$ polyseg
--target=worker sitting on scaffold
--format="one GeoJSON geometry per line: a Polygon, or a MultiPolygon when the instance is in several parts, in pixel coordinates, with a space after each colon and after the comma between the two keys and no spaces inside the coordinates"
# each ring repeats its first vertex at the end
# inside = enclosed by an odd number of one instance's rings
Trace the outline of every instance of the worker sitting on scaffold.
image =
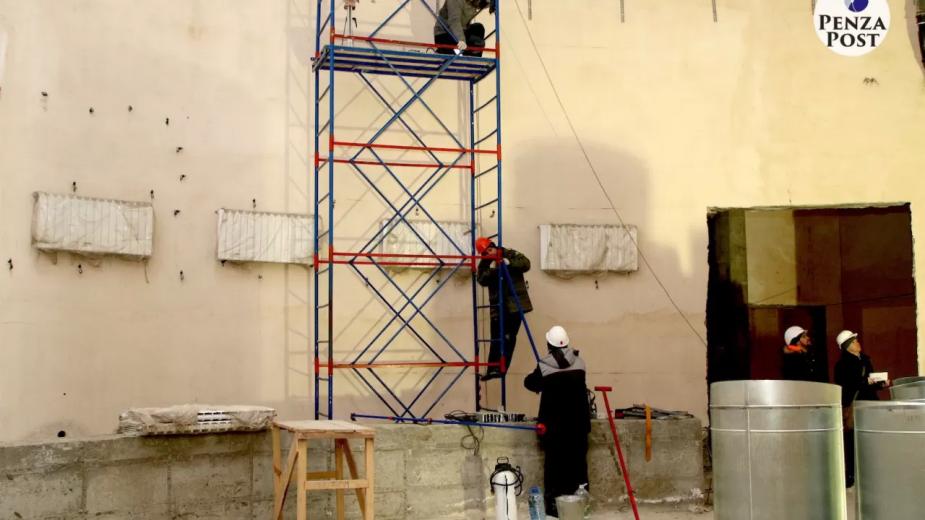
{"type": "MultiPolygon", "coordinates": [[[[446,0],[439,12],[439,17],[436,21],[434,29],[434,42],[439,45],[455,45],[457,50],[468,56],[482,56],[482,50],[466,50],[471,47],[480,49],[485,47],[485,27],[480,23],[472,23],[472,21],[480,12],[486,8],[493,14],[495,10],[495,0],[446,0]]],[[[442,54],[454,54],[454,49],[447,47],[440,47],[435,52],[442,54]]]]}
{"type": "Polygon", "coordinates": [[[485,237],[480,237],[475,242],[476,250],[482,257],[477,268],[477,282],[489,290],[491,340],[488,361],[490,365],[487,372],[480,378],[484,381],[504,376],[512,360],[517,337],[521,324],[521,313],[528,313],[533,309],[523,274],[530,270],[530,260],[523,254],[513,249],[497,247],[491,240],[485,237]],[[503,318],[498,304],[499,294],[499,283],[498,276],[502,273],[507,274],[508,280],[501,279],[500,283],[504,288],[504,301],[503,318]],[[503,336],[504,362],[502,362],[502,338],[503,336]]]}

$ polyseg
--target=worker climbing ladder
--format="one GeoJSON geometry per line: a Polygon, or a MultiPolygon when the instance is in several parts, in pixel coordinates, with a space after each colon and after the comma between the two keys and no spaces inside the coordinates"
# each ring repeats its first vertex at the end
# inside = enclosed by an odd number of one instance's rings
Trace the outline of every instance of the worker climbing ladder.
{"type": "MultiPolygon", "coordinates": [[[[493,14],[494,29],[486,32],[486,48],[469,48],[483,56],[437,52],[456,48],[387,34],[392,23],[399,34],[409,34],[405,21],[423,13],[450,33],[433,0],[403,0],[391,11],[372,3],[382,17],[378,25],[354,20],[363,18],[355,0],[317,0],[314,70],[313,323],[313,370],[315,418],[334,418],[337,374],[348,371],[397,418],[427,417],[467,373],[473,379],[475,408],[482,402],[478,370],[487,367],[489,303],[474,275],[480,257],[475,254],[475,238],[482,233],[503,246],[500,57],[500,9],[493,14]],[[471,277],[472,336],[461,341],[430,317],[434,301],[460,272],[471,277]],[[339,186],[348,181],[361,183],[385,208],[385,218],[368,221],[369,236],[357,241],[355,232],[336,233],[338,224],[351,210],[336,206],[339,186]],[[462,238],[442,221],[427,197],[457,174],[465,175],[465,232],[462,238]],[[341,287],[352,273],[386,314],[361,340],[344,339],[351,319],[364,311],[354,298],[339,297],[335,286],[341,287]],[[455,133],[428,94],[447,81],[461,85],[457,101],[469,118],[455,133]],[[394,370],[428,370],[410,397],[385,373],[394,370]],[[400,231],[412,235],[416,250],[397,252],[388,248],[392,236],[400,231]],[[380,119],[365,106],[355,115],[357,91],[373,96],[384,112],[380,119]],[[415,277],[397,275],[394,269],[418,269],[421,274],[415,277]],[[425,130],[418,121],[422,115],[431,123],[425,130]],[[393,359],[402,354],[415,359],[393,359]]],[[[506,276],[498,276],[499,307],[504,305],[506,276]]],[[[506,383],[501,379],[500,404],[506,407],[506,383]]]]}

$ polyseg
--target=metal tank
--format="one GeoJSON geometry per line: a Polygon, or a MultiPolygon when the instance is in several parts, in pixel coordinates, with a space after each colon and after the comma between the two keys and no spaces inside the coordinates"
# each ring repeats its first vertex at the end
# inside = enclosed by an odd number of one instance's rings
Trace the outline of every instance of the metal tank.
{"type": "Polygon", "coordinates": [[[855,440],[857,459],[856,475],[858,520],[883,520],[923,518],[925,514],[925,412],[925,402],[869,401],[856,401],[854,410],[855,440]]]}
{"type": "Polygon", "coordinates": [[[904,377],[896,379],[892,383],[896,385],[901,385],[914,382],[921,381],[925,381],[925,376],[911,376],[907,377],[904,377]]]}
{"type": "Polygon", "coordinates": [[[894,383],[890,388],[891,399],[895,401],[925,401],[925,377],[910,377],[898,379],[894,383]]]}
{"type": "Polygon", "coordinates": [[[713,463],[714,520],[846,520],[847,514],[844,487],[844,462],[840,386],[827,384],[793,381],[754,380],[712,383],[710,408],[713,463]]]}

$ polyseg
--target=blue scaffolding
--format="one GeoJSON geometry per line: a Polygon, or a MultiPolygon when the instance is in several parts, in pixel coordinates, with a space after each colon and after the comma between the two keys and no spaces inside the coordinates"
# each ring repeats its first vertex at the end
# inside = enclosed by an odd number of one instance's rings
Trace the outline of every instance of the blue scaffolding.
{"type": "MultiPolygon", "coordinates": [[[[457,46],[383,38],[380,33],[407,6],[423,7],[452,35],[451,31],[426,0],[403,0],[366,36],[352,35],[354,1],[317,0],[314,72],[314,297],[313,301],[314,341],[314,418],[334,418],[334,379],[338,370],[349,370],[390,412],[392,417],[413,419],[426,417],[468,371],[473,380],[475,409],[481,409],[479,368],[494,365],[504,369],[507,362],[502,338],[500,363],[488,363],[481,354],[493,342],[484,330],[491,310],[483,290],[477,283],[475,274],[480,257],[475,253],[475,240],[479,231],[503,246],[502,227],[501,101],[500,74],[500,9],[494,10],[494,28],[486,34],[486,47],[481,49],[483,56],[436,52],[457,46]],[[335,269],[348,269],[357,275],[387,311],[389,318],[365,345],[351,345],[350,359],[335,360],[335,269]],[[356,251],[339,251],[335,246],[335,188],[338,178],[349,174],[360,178],[390,210],[387,221],[356,251]],[[455,272],[471,270],[472,300],[472,357],[465,356],[427,315],[424,309],[445,286],[455,272]],[[336,86],[348,77],[354,77],[387,108],[388,119],[377,127],[371,138],[357,142],[337,139],[339,114],[335,102],[336,86]],[[469,175],[468,244],[456,243],[422,201],[451,171],[469,175]],[[469,107],[468,135],[459,140],[424,100],[423,95],[439,80],[458,82],[468,87],[468,99],[459,99],[469,107]],[[379,370],[410,368],[431,369],[430,377],[411,400],[403,399],[380,375],[379,370]],[[379,360],[400,333],[410,334],[433,360],[398,362],[379,360]],[[380,250],[389,230],[401,224],[408,226],[427,252],[420,254],[388,253],[380,250]],[[424,109],[438,122],[440,138],[450,137],[450,146],[429,146],[430,133],[415,132],[406,117],[412,105],[424,109]],[[408,221],[412,212],[423,215],[453,247],[452,255],[435,251],[408,221]],[[396,266],[431,269],[423,284],[403,288],[390,269],[396,266]],[[390,77],[412,96],[406,102],[393,104],[372,78],[390,77]],[[368,169],[379,169],[401,188],[403,200],[392,201],[375,182],[368,169]],[[414,145],[379,142],[393,125],[406,131],[414,145]],[[421,320],[453,353],[444,357],[416,327],[421,320]],[[370,279],[380,276],[402,299],[394,305],[370,279]],[[415,186],[402,175],[408,168],[425,171],[424,180],[415,186]],[[409,161],[387,157],[389,153],[418,154],[423,160],[409,161]],[[448,385],[434,385],[441,373],[449,377],[448,385]],[[490,220],[495,224],[494,234],[485,228],[490,220]],[[480,200],[480,193],[493,193],[487,201],[480,200]],[[335,30],[344,21],[344,34],[335,30]],[[491,92],[487,95],[477,89],[479,85],[491,92]],[[336,17],[342,5],[347,14],[336,17]],[[399,330],[388,333],[393,324],[399,330]]],[[[499,311],[504,309],[504,276],[497,276],[499,311]]],[[[506,382],[501,378],[500,402],[503,409],[507,404],[506,382]]]]}

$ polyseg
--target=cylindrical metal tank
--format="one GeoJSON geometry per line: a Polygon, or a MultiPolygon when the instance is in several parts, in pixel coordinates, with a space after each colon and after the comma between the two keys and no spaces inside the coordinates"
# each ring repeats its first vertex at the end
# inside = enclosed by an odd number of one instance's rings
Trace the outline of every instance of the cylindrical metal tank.
{"type": "Polygon", "coordinates": [[[925,481],[925,402],[869,401],[856,401],[854,411],[857,462],[856,475],[858,520],[882,520],[922,518],[925,513],[925,493],[922,488],[925,481]]]}
{"type": "Polygon", "coordinates": [[[896,379],[892,383],[895,385],[901,385],[914,382],[921,381],[925,381],[925,376],[912,376],[908,377],[904,377],[896,379]]]}
{"type": "Polygon", "coordinates": [[[925,401],[925,378],[916,378],[903,378],[897,381],[890,387],[891,399],[895,401],[925,401]]]}
{"type": "Polygon", "coordinates": [[[798,520],[845,520],[847,515],[844,487],[844,461],[840,386],[820,383],[789,381],[754,380],[712,383],[710,408],[713,463],[714,520],[779,520],[783,518],[798,520]]]}

